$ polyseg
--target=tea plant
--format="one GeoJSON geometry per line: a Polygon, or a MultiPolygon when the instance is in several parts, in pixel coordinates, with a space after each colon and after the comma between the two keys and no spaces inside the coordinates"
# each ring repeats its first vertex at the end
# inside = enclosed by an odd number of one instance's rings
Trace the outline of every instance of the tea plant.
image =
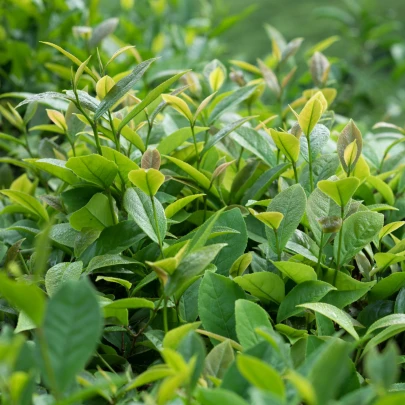
{"type": "Polygon", "coordinates": [[[5,404],[267,404],[365,404],[402,404],[405,399],[402,350],[405,327],[404,206],[403,129],[382,121],[375,127],[398,132],[398,136],[380,137],[360,129],[353,120],[334,114],[333,103],[337,93],[331,78],[331,63],[315,45],[308,60],[313,85],[289,99],[287,89],[297,79],[294,54],[300,50],[301,38],[286,44],[274,33],[272,56],[254,65],[233,59],[230,73],[221,61],[213,60],[200,71],[184,70],[151,87],[144,76],[156,59],[142,60],[129,72],[114,78],[108,74],[122,48],[107,63],[94,55],[84,60],[49,42],[73,65],[69,90],[41,93],[2,107],[2,117],[14,127],[13,133],[0,133],[9,155],[0,161],[13,166],[13,181],[1,193],[0,294],[1,298],[0,373],[1,402],[5,404]]]}

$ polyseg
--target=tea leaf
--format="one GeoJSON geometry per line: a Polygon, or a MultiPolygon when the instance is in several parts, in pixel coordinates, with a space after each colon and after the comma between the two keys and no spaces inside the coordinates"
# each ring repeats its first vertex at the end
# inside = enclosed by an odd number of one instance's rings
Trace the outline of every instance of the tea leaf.
{"type": "Polygon", "coordinates": [[[45,295],[41,289],[32,284],[28,284],[23,281],[13,281],[4,274],[0,274],[0,292],[3,297],[14,306],[25,313],[36,326],[40,326],[44,318],[45,310],[46,306],[45,295]]]}
{"type": "Polygon", "coordinates": [[[42,364],[43,373],[48,386],[60,392],[64,392],[73,382],[75,375],[81,371],[92,355],[101,336],[102,327],[100,309],[95,294],[89,284],[84,281],[68,281],[57,291],[48,304],[44,319],[43,332],[50,364],[42,364]]]}
{"type": "Polygon", "coordinates": [[[299,284],[290,291],[282,302],[277,313],[277,322],[281,322],[290,317],[298,315],[301,311],[297,306],[309,302],[315,303],[319,301],[332,290],[336,290],[336,288],[329,284],[322,281],[312,280],[306,281],[299,284]]]}
{"type": "Polygon", "coordinates": [[[306,308],[312,310],[321,314],[325,316],[338,324],[357,340],[359,339],[359,337],[353,326],[352,321],[346,313],[330,304],[320,303],[308,303],[306,304],[301,304],[297,306],[299,307],[306,308]]]}
{"type": "Polygon", "coordinates": [[[239,341],[245,350],[256,345],[262,339],[256,334],[255,329],[263,327],[273,329],[267,314],[261,307],[254,303],[249,301],[240,299],[236,301],[235,306],[236,327],[236,331],[239,341]]]}
{"type": "Polygon", "coordinates": [[[292,262],[284,262],[278,261],[280,262],[272,262],[283,274],[292,279],[295,283],[299,284],[306,281],[316,280],[317,278],[315,271],[312,267],[305,264],[292,262]]]}
{"type": "Polygon", "coordinates": [[[80,231],[84,228],[89,228],[102,230],[106,227],[114,225],[115,221],[111,212],[109,202],[107,197],[100,193],[96,193],[86,205],[71,215],[69,219],[70,225],[76,230],[80,231]]]}
{"type": "Polygon", "coordinates": [[[271,301],[279,303],[283,300],[285,293],[285,289],[284,284],[280,277],[273,273],[267,272],[256,272],[258,273],[246,274],[246,275],[237,277],[233,280],[238,284],[244,289],[261,300],[265,303],[269,303],[271,301]]]}
{"type": "Polygon", "coordinates": [[[156,169],[151,168],[149,169],[142,169],[132,170],[128,175],[129,180],[136,186],[142,190],[146,194],[152,197],[156,194],[160,187],[163,183],[166,177],[156,169]]]}
{"type": "Polygon", "coordinates": [[[350,200],[357,189],[360,183],[357,178],[352,177],[334,181],[326,180],[318,181],[318,188],[324,193],[334,200],[340,207],[345,207],[350,200]]]}
{"type": "Polygon", "coordinates": [[[118,172],[118,168],[115,163],[97,154],[92,154],[90,155],[70,158],[66,163],[66,167],[74,172],[79,177],[104,189],[108,188],[113,182],[118,172]]]}
{"type": "Polygon", "coordinates": [[[34,197],[26,193],[20,191],[14,190],[1,190],[0,193],[8,197],[12,201],[20,205],[43,220],[47,222],[49,220],[49,216],[46,210],[42,204],[34,197]]]}
{"type": "MultiPolygon", "coordinates": [[[[206,330],[234,340],[237,339],[235,327],[236,327],[235,318],[235,302],[241,298],[245,298],[244,292],[238,285],[228,278],[207,271],[204,277],[199,290],[198,306],[199,310],[199,315],[203,325],[206,330]]],[[[217,343],[213,341],[214,346],[217,343]]]]}
{"type": "Polygon", "coordinates": [[[97,108],[94,115],[94,120],[97,120],[125,95],[142,77],[146,71],[149,67],[156,59],[150,59],[143,62],[136,66],[130,74],[122,79],[116,83],[106,95],[97,108]]]}
{"type": "Polygon", "coordinates": [[[154,197],[153,197],[156,210],[156,220],[154,214],[154,210],[152,205],[151,198],[139,189],[131,188],[125,192],[124,199],[124,207],[138,225],[154,242],[159,243],[165,238],[167,225],[166,219],[163,208],[158,200],[154,197]]]}

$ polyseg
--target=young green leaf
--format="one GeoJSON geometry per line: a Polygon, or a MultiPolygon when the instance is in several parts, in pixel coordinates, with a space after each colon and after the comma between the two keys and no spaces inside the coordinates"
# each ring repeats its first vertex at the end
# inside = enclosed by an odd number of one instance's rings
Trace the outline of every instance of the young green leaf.
{"type": "Polygon", "coordinates": [[[165,180],[165,176],[160,172],[155,169],[152,168],[148,169],[144,169],[132,170],[128,175],[129,180],[137,187],[140,188],[143,192],[151,197],[155,195],[165,180]]]}
{"type": "MultiPolygon", "coordinates": [[[[209,331],[234,340],[237,340],[235,317],[235,303],[238,299],[245,298],[245,294],[241,288],[229,278],[209,272],[207,272],[200,286],[198,301],[199,315],[205,330],[209,331]]],[[[217,342],[213,341],[214,345],[217,342]]]]}
{"type": "Polygon", "coordinates": [[[71,215],[69,219],[70,225],[76,230],[80,231],[84,228],[88,228],[102,230],[107,227],[114,225],[115,221],[113,215],[116,216],[111,211],[108,198],[103,194],[97,192],[86,205],[71,215]]]}
{"type": "Polygon", "coordinates": [[[357,178],[351,177],[334,181],[330,180],[323,180],[318,183],[318,188],[324,193],[334,200],[340,207],[345,207],[352,197],[360,184],[360,182],[357,178]]]}
{"type": "Polygon", "coordinates": [[[309,309],[319,313],[325,316],[338,324],[357,340],[359,339],[359,335],[354,328],[352,320],[346,313],[330,304],[322,303],[307,303],[298,305],[298,307],[309,309]]]}
{"type": "Polygon", "coordinates": [[[329,284],[322,281],[312,280],[308,281],[305,281],[299,284],[290,291],[281,303],[277,313],[277,322],[279,323],[290,317],[298,315],[302,310],[296,306],[309,302],[317,302],[319,301],[332,290],[336,290],[336,288],[329,284]]]}
{"type": "Polygon", "coordinates": [[[107,189],[113,182],[118,172],[118,168],[115,163],[97,154],[69,158],[65,166],[70,169],[79,177],[104,189],[107,189]]]}
{"type": "Polygon", "coordinates": [[[347,125],[344,128],[340,134],[337,141],[337,150],[340,161],[343,168],[347,173],[355,166],[357,162],[360,157],[362,150],[362,136],[360,131],[352,120],[351,119],[347,125]],[[345,150],[356,140],[356,152],[351,159],[351,164],[352,165],[348,166],[345,159],[345,150]]]}
{"type": "Polygon", "coordinates": [[[278,229],[282,220],[283,220],[284,216],[282,213],[278,212],[268,212],[256,213],[253,209],[249,209],[250,213],[257,219],[263,223],[268,227],[274,230],[278,229]]]}
{"type": "Polygon", "coordinates": [[[238,368],[242,375],[254,386],[262,390],[271,392],[278,397],[284,399],[285,395],[285,389],[283,381],[278,372],[271,366],[263,361],[252,356],[241,354],[236,359],[238,368]]]}
{"type": "Polygon", "coordinates": [[[41,326],[44,317],[46,304],[45,295],[42,290],[33,284],[29,284],[23,281],[14,281],[4,274],[0,274],[0,295],[4,298],[13,306],[24,312],[36,326],[41,326]]]}
{"type": "Polygon", "coordinates": [[[268,212],[279,212],[284,215],[284,217],[277,231],[277,239],[274,231],[266,226],[266,234],[273,252],[282,251],[298,226],[305,212],[306,204],[306,195],[304,189],[298,184],[286,189],[277,195],[270,203],[267,209],[268,212]]]}
{"type": "Polygon", "coordinates": [[[0,193],[8,197],[10,200],[23,207],[43,220],[47,222],[49,219],[48,213],[42,204],[34,197],[26,193],[20,191],[14,190],[1,190],[0,193]]]}
{"type": "Polygon", "coordinates": [[[186,102],[182,99],[176,96],[170,95],[162,95],[163,100],[181,114],[185,117],[187,118],[190,123],[193,121],[193,117],[189,107],[188,106],[186,102]]]}
{"type": "Polygon", "coordinates": [[[315,271],[312,267],[302,263],[298,263],[290,261],[278,261],[273,263],[283,274],[292,279],[295,283],[299,284],[306,281],[316,280],[317,278],[315,271]]]}
{"type": "Polygon", "coordinates": [[[119,134],[123,128],[150,104],[160,96],[164,92],[175,82],[186,73],[189,71],[184,71],[175,75],[158,86],[147,94],[147,96],[128,113],[124,118],[121,123],[118,127],[119,134]]]}
{"type": "Polygon", "coordinates": [[[270,129],[270,133],[273,140],[276,145],[287,158],[292,162],[297,162],[300,152],[300,143],[298,138],[291,134],[283,132],[279,132],[272,129],[270,129]]]}
{"type": "Polygon", "coordinates": [[[305,135],[309,138],[309,136],[321,117],[324,111],[324,108],[321,100],[319,95],[323,93],[318,92],[307,102],[297,118],[300,126],[305,135]]]}
{"type": "Polygon", "coordinates": [[[279,276],[270,272],[262,271],[249,274],[243,276],[239,276],[234,279],[235,283],[239,284],[242,288],[266,303],[272,302],[280,303],[284,299],[285,293],[285,288],[284,283],[279,276]]]}
{"type": "Polygon", "coordinates": [[[123,205],[126,210],[131,216],[140,228],[155,242],[160,244],[164,240],[166,233],[167,223],[163,208],[160,202],[153,196],[156,212],[156,216],[155,218],[151,197],[149,196],[139,189],[131,188],[125,192],[123,205]]]}
{"type": "Polygon", "coordinates": [[[94,115],[94,120],[97,120],[124,96],[142,77],[146,71],[149,67],[156,59],[149,59],[149,60],[142,62],[134,68],[132,72],[127,76],[122,79],[114,85],[111,89],[106,95],[97,108],[94,115]]]}
{"type": "Polygon", "coordinates": [[[81,371],[93,354],[101,336],[102,324],[100,309],[94,291],[86,280],[80,281],[68,281],[57,291],[48,304],[43,325],[43,337],[48,359],[48,364],[44,357],[40,357],[44,377],[48,387],[60,393],[66,392],[73,382],[75,375],[81,371]]]}
{"type": "Polygon", "coordinates": [[[253,346],[262,340],[256,333],[255,330],[262,327],[272,329],[272,327],[267,312],[256,304],[247,300],[240,299],[235,302],[236,331],[239,341],[245,350],[253,346]]]}

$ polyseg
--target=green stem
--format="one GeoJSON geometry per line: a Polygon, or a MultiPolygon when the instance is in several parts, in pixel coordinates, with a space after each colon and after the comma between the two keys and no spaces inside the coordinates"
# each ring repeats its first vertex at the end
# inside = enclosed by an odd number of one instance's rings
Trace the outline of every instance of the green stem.
{"type": "Polygon", "coordinates": [[[165,335],[168,331],[168,325],[167,308],[167,302],[168,300],[166,296],[164,298],[163,318],[164,329],[165,335]]]}
{"type": "Polygon", "coordinates": [[[75,144],[73,140],[72,142],[70,142],[72,150],[73,156],[73,157],[77,157],[76,156],[75,144]]]}
{"type": "Polygon", "coordinates": [[[117,373],[115,371],[103,357],[96,351],[95,354],[96,354],[98,358],[99,357],[102,362],[112,373],[117,375],[117,373]]]}
{"type": "Polygon", "coordinates": [[[150,136],[152,131],[153,124],[154,123],[150,122],[148,114],[145,111],[146,115],[148,124],[148,130],[146,139],[145,144],[145,149],[147,149],[148,148],[150,136]]]}
{"type": "Polygon", "coordinates": [[[278,259],[278,261],[281,261],[281,253],[280,249],[278,233],[277,229],[274,229],[275,237],[276,247],[278,259]]]}
{"type": "Polygon", "coordinates": [[[296,184],[298,184],[299,180],[298,182],[298,176],[297,172],[296,163],[292,161],[292,165],[294,173],[294,176],[296,184]]]}
{"type": "Polygon", "coordinates": [[[308,135],[307,134],[308,153],[309,174],[310,188],[311,193],[314,189],[313,171],[312,164],[312,156],[311,147],[310,136],[308,135]]]}
{"type": "Polygon", "coordinates": [[[362,351],[361,347],[358,347],[356,353],[356,355],[354,363],[357,367],[357,365],[360,359],[361,351],[362,351]]]}
{"type": "Polygon", "coordinates": [[[319,250],[319,252],[317,264],[316,271],[318,277],[319,279],[319,274],[321,265],[321,261],[323,248],[323,242],[324,234],[322,231],[321,236],[319,250]]]}
{"type": "Polygon", "coordinates": [[[155,205],[154,196],[150,196],[151,200],[154,218],[157,234],[158,242],[162,258],[164,258],[163,244],[160,236],[159,229],[159,221],[158,223],[157,213],[155,205]]]}
{"type": "Polygon", "coordinates": [[[110,188],[109,187],[106,191],[107,193],[109,204],[110,209],[113,220],[114,225],[116,225],[118,222],[117,217],[115,213],[113,199],[110,188]]]}
{"type": "Polygon", "coordinates": [[[57,388],[57,384],[55,374],[51,362],[44,334],[42,328],[37,328],[37,334],[39,346],[47,375],[49,379],[49,382],[52,388],[51,390],[57,402],[61,399],[61,394],[57,388]]]}
{"type": "Polygon", "coordinates": [[[112,132],[113,132],[114,140],[116,146],[116,150],[119,152],[120,152],[120,148],[119,139],[116,132],[114,125],[112,116],[110,111],[108,110],[109,121],[112,132]]]}
{"type": "Polygon", "coordinates": [[[96,141],[97,151],[99,155],[102,155],[102,151],[100,142],[98,134],[97,125],[97,123],[95,122],[93,122],[92,127],[95,140],[96,141]]]}
{"type": "Polygon", "coordinates": [[[82,107],[80,103],[77,91],[74,91],[76,98],[76,106],[90,124],[91,128],[92,126],[93,134],[95,139],[97,151],[98,154],[102,155],[102,153],[97,127],[97,122],[91,120],[87,113],[85,111],[82,107]]]}
{"type": "Polygon", "coordinates": [[[194,128],[194,124],[190,123],[191,130],[194,144],[195,147],[195,151],[197,160],[197,168],[199,171],[200,167],[200,157],[197,144],[195,132],[194,128]]]}
{"type": "Polygon", "coordinates": [[[18,253],[18,256],[20,260],[23,265],[25,271],[28,276],[30,274],[30,272],[24,259],[20,250],[18,253]]]}
{"type": "Polygon", "coordinates": [[[343,236],[344,216],[344,206],[342,206],[341,209],[341,213],[342,225],[339,231],[338,249],[337,253],[336,264],[336,268],[333,281],[333,286],[335,286],[338,272],[340,271],[340,260],[342,241],[343,236]]]}
{"type": "Polygon", "coordinates": [[[33,154],[31,149],[29,145],[28,138],[26,130],[23,135],[24,135],[25,143],[25,147],[28,153],[31,158],[33,157],[33,154]]]}
{"type": "Polygon", "coordinates": [[[204,201],[204,208],[203,221],[204,223],[206,219],[207,209],[207,195],[204,195],[203,199],[204,201]]]}
{"type": "Polygon", "coordinates": [[[240,151],[236,165],[236,166],[239,171],[240,165],[240,164],[242,157],[243,154],[245,149],[243,148],[245,147],[241,147],[240,151]]]}
{"type": "MultiPolygon", "coordinates": [[[[236,165],[237,169],[239,170],[242,157],[243,153],[244,153],[245,149],[244,147],[241,147],[240,151],[236,165]]],[[[252,116],[252,105],[251,103],[247,103],[248,116],[252,116]]]]}

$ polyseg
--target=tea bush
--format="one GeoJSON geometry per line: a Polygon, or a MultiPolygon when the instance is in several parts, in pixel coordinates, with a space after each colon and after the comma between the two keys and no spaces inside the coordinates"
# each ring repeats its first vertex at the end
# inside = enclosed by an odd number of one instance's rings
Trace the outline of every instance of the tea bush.
{"type": "Polygon", "coordinates": [[[0,112],[8,130],[0,133],[1,146],[6,153],[0,161],[12,168],[2,174],[0,256],[3,270],[0,274],[0,401],[5,404],[230,404],[389,405],[405,403],[402,347],[405,328],[405,241],[403,231],[405,212],[405,178],[403,144],[405,129],[388,122],[377,122],[373,132],[333,110],[340,85],[324,52],[331,40],[314,45],[306,54],[307,70],[295,63],[303,39],[287,41],[272,27],[272,54],[255,64],[232,59],[230,69],[216,59],[196,70],[167,71],[159,59],[144,59],[127,45],[113,54],[97,51],[89,57],[51,42],[41,45],[56,50],[70,76],[70,86],[36,94],[4,93],[0,112]],[[126,66],[121,72],[119,59],[126,56],[126,66]]]}

